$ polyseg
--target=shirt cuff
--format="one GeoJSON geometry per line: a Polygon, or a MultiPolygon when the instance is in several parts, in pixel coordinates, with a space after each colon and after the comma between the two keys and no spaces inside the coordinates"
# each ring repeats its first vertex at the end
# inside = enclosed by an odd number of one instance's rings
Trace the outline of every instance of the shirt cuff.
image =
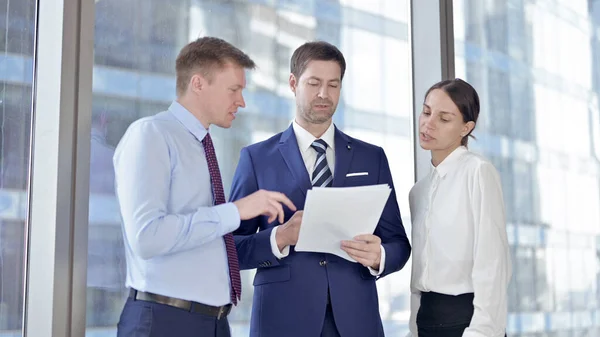
{"type": "Polygon", "coordinates": [[[377,271],[368,266],[368,268],[372,276],[379,276],[383,273],[385,265],[385,260],[386,256],[385,254],[385,250],[383,246],[381,246],[381,253],[380,262],[379,271],[377,271]]]}
{"type": "Polygon", "coordinates": [[[232,232],[239,228],[241,221],[240,215],[237,206],[232,203],[225,203],[213,207],[213,210],[218,214],[220,221],[222,232],[220,235],[221,236],[232,232]]]}
{"type": "Polygon", "coordinates": [[[276,240],[276,231],[278,230],[279,226],[277,226],[272,230],[270,238],[271,249],[273,254],[277,259],[281,259],[288,256],[289,254],[289,246],[284,247],[282,251],[280,253],[276,240]]]}

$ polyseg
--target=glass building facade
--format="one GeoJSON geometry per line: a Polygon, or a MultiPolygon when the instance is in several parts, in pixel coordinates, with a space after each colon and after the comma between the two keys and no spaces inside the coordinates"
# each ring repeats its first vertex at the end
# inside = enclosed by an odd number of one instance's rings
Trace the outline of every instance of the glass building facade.
{"type": "Polygon", "coordinates": [[[598,291],[600,238],[600,114],[598,105],[600,76],[600,0],[536,1],[519,0],[499,1],[454,0],[454,27],[456,76],[464,78],[475,86],[481,95],[482,114],[475,133],[478,139],[471,146],[491,159],[501,174],[514,267],[512,284],[509,290],[509,331],[516,336],[600,336],[598,291]]]}
{"type": "MultiPolygon", "coordinates": [[[[115,336],[117,322],[127,291],[123,285],[126,271],[118,207],[114,194],[113,149],[133,120],[165,110],[175,96],[175,59],[181,47],[195,38],[208,35],[221,37],[241,48],[255,60],[259,68],[248,73],[248,86],[244,93],[247,107],[241,110],[231,130],[212,129],[226,192],[229,188],[241,147],[267,138],[288,127],[296,108],[288,83],[291,52],[307,40],[325,40],[339,46],[348,62],[340,102],[334,118],[336,125],[354,137],[382,146],[389,159],[404,225],[410,235],[408,192],[415,180],[411,48],[411,0],[95,0],[91,127],[89,155],[89,199],[86,310],[86,336],[115,336]]],[[[453,0],[453,14],[455,75],[472,83],[480,94],[483,110],[470,147],[491,159],[501,174],[513,260],[513,278],[510,288],[508,335],[521,337],[600,336],[600,100],[600,0],[453,0]]],[[[44,113],[43,102],[36,102],[34,82],[35,56],[37,0],[0,0],[0,336],[21,336],[23,329],[31,159],[34,116],[44,113]]],[[[387,336],[403,336],[408,331],[410,263],[403,270],[378,281],[380,308],[387,336]]],[[[252,271],[243,272],[245,296],[230,318],[234,337],[247,336],[252,298],[252,271]]]]}

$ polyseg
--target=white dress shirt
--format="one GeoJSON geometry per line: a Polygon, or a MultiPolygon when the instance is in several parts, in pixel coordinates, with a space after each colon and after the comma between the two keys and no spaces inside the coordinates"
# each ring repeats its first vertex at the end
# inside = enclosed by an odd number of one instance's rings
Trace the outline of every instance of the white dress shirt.
{"type": "MultiPolygon", "coordinates": [[[[311,133],[302,127],[294,120],[292,124],[302,158],[306,167],[307,173],[311,177],[317,157],[317,152],[311,146],[314,141],[318,139],[311,134],[311,133]]],[[[335,173],[334,169],[335,167],[335,128],[333,122],[320,138],[327,143],[326,156],[327,163],[332,174],[332,177],[335,173]]],[[[273,254],[279,259],[289,256],[289,246],[284,247],[280,253],[276,240],[276,234],[278,227],[277,227],[271,232],[270,241],[273,254]]],[[[382,245],[381,247],[381,254],[380,267],[379,271],[369,268],[372,275],[377,276],[381,275],[384,271],[385,259],[385,251],[382,245]]]]}
{"type": "Polygon", "coordinates": [[[413,337],[417,337],[416,315],[419,309],[421,292],[435,292],[450,295],[474,293],[474,313],[469,327],[465,331],[462,337],[502,337],[505,333],[507,314],[507,289],[512,271],[506,229],[504,207],[500,178],[497,171],[490,162],[460,146],[436,167],[432,167],[430,174],[416,183],[410,191],[409,198],[412,222],[412,243],[413,251],[412,262],[410,330],[413,337]]]}
{"type": "Polygon", "coordinates": [[[230,303],[230,282],[227,255],[223,235],[237,229],[240,224],[240,216],[237,208],[232,202],[213,206],[213,193],[207,161],[202,143],[207,131],[191,113],[177,102],[173,102],[168,110],[132,123],[118,145],[114,158],[116,177],[116,192],[122,216],[127,267],[126,285],[135,289],[216,306],[230,303]]]}

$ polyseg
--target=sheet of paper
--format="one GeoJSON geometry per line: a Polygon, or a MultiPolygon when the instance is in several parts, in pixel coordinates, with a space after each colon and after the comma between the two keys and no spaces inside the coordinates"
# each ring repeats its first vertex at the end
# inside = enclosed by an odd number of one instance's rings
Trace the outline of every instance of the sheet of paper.
{"type": "Polygon", "coordinates": [[[298,240],[294,249],[298,252],[317,252],[334,254],[353,262],[357,262],[341,249],[341,240],[351,240],[356,236],[362,234],[373,234],[390,194],[391,190],[387,184],[354,187],[338,187],[314,188],[308,191],[298,240]]]}

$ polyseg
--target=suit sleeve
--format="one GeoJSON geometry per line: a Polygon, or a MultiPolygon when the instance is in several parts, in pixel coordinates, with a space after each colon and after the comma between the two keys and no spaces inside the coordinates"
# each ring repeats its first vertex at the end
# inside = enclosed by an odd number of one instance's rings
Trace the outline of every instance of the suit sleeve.
{"type": "MultiPolygon", "coordinates": [[[[273,228],[258,232],[263,215],[255,218],[241,221],[240,227],[233,233],[235,240],[241,270],[242,269],[254,269],[260,267],[271,267],[279,265],[279,261],[272,252],[270,240],[270,236],[273,228]]],[[[231,202],[241,199],[259,190],[251,155],[247,148],[243,148],[240,154],[239,162],[234,175],[231,189],[230,198],[231,202]]]]}
{"type": "Polygon", "coordinates": [[[382,277],[402,269],[408,260],[411,252],[411,247],[404,228],[402,221],[390,170],[387,158],[383,149],[380,149],[380,156],[379,175],[378,184],[388,184],[392,189],[374,234],[381,238],[386,254],[384,272],[378,277],[382,277]]]}

